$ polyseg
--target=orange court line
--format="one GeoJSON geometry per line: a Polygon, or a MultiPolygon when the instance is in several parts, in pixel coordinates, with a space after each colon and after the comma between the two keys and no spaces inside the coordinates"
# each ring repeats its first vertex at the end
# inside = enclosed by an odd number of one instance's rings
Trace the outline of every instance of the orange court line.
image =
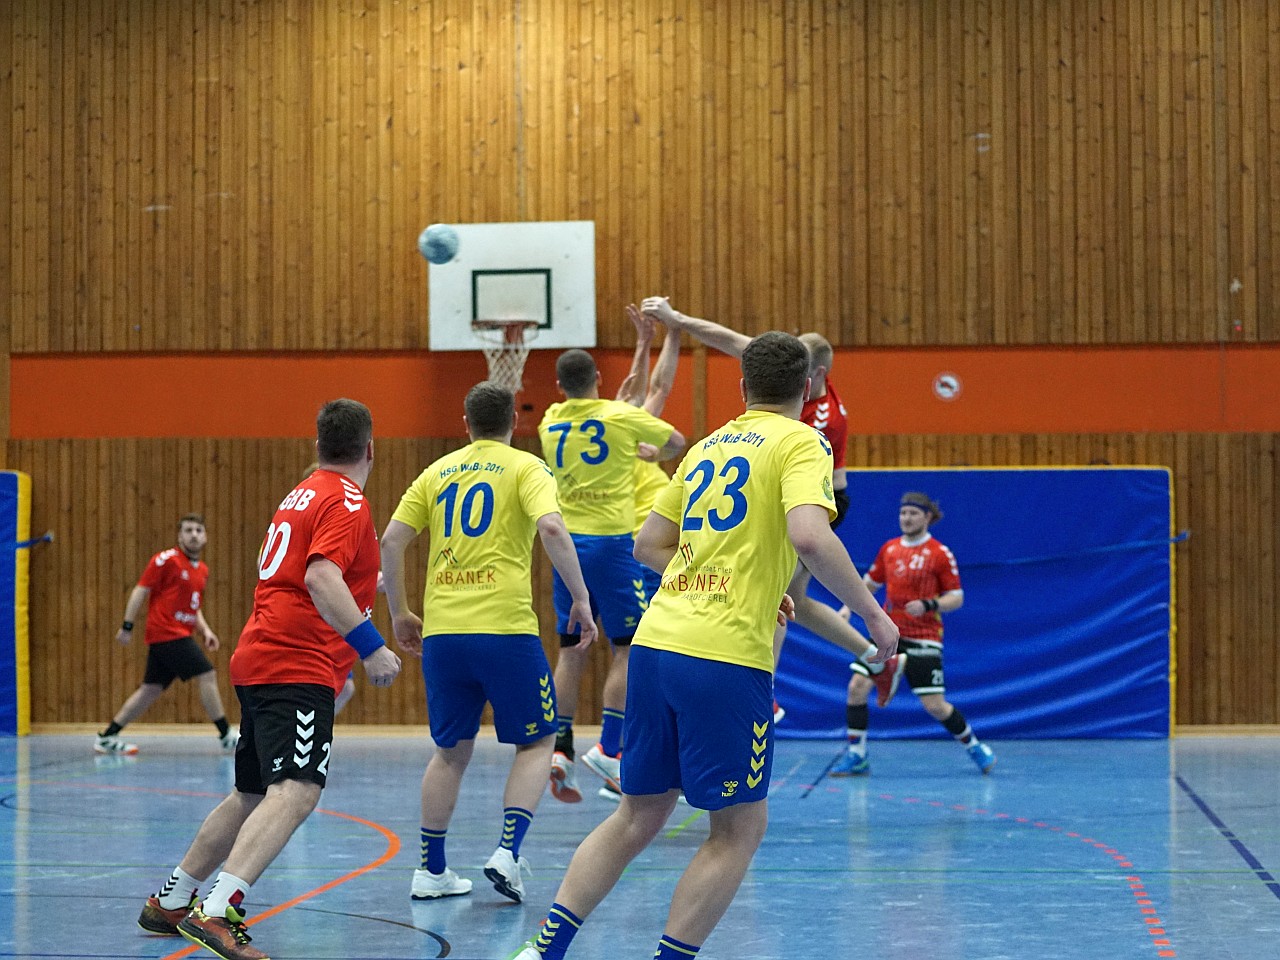
{"type": "MultiPolygon", "coordinates": [[[[398,836],[388,829],[379,824],[353,815],[316,807],[315,812],[352,821],[371,828],[383,835],[388,840],[388,847],[380,857],[335,879],[258,914],[246,922],[246,926],[251,926],[375,869],[391,860],[402,849],[398,836]]],[[[162,960],[173,960],[190,955],[203,948],[195,944],[191,944],[186,947],[163,957],[162,960]]]]}
{"type": "MultiPolygon", "coordinates": [[[[832,379],[849,413],[851,435],[1169,432],[1280,432],[1280,344],[1204,345],[1126,347],[842,348],[836,352],[832,379]],[[934,387],[944,374],[955,393],[947,400],[934,387]]],[[[370,405],[378,437],[462,437],[462,400],[468,388],[488,374],[480,352],[389,351],[341,353],[15,354],[10,363],[10,438],[17,440],[138,437],[272,438],[313,436],[315,412],[325,400],[349,395],[370,405]]],[[[557,351],[535,350],[530,354],[518,403],[521,434],[530,435],[548,405],[559,399],[553,370],[557,351]]],[[[707,424],[713,427],[741,413],[738,360],[715,352],[707,352],[707,424]]],[[[693,357],[685,353],[663,418],[689,433],[693,407],[693,357]]],[[[630,364],[630,350],[594,350],[602,375],[602,396],[612,396],[630,364]]]]}

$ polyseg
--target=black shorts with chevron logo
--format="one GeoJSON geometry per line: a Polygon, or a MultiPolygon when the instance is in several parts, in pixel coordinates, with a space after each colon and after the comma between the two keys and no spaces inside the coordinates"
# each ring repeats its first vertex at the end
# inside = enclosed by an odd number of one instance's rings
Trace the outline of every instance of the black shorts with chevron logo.
{"type": "Polygon", "coordinates": [[[240,740],[235,756],[235,786],[240,793],[263,795],[270,784],[289,779],[310,781],[324,788],[330,756],[334,713],[334,692],[331,687],[313,684],[261,684],[235,687],[241,705],[240,740]]]}

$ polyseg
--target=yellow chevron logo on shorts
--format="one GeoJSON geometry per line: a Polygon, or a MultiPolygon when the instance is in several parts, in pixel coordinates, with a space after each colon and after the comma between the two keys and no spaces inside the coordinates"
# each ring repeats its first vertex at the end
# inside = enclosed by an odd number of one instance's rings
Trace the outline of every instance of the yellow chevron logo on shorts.
{"type": "Polygon", "coordinates": [[[767,721],[764,723],[753,723],[753,731],[756,738],[763,738],[767,732],[769,726],[767,721]]]}
{"type": "Polygon", "coordinates": [[[551,681],[550,675],[543,675],[539,681],[540,687],[545,691],[550,691],[551,681]]]}
{"type": "Polygon", "coordinates": [[[762,773],[752,775],[748,775],[746,781],[749,788],[754,788],[759,785],[762,779],[763,775],[762,773]]]}

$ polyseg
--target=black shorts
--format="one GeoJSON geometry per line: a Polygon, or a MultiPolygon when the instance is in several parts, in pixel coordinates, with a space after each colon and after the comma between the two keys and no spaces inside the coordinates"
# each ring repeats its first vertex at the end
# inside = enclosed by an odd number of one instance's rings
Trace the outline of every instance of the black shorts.
{"type": "Polygon", "coordinates": [[[829,523],[833,530],[839,526],[845,517],[848,511],[850,503],[847,489],[834,490],[834,498],[836,510],[836,517],[829,523]]]}
{"type": "MultiPolygon", "coordinates": [[[[945,694],[945,681],[943,667],[942,647],[936,644],[904,638],[899,641],[899,652],[908,654],[904,675],[913,692],[918,696],[937,694],[945,694]]],[[[870,678],[870,671],[860,659],[854,662],[853,671],[870,678]]]]}
{"type": "Polygon", "coordinates": [[[191,635],[180,638],[149,645],[143,683],[159,685],[166,689],[176,677],[184,681],[214,670],[213,665],[191,635]]]}
{"type": "Polygon", "coordinates": [[[264,684],[235,687],[241,706],[240,740],[235,753],[235,786],[240,793],[262,795],[272,783],[288,779],[309,781],[325,787],[331,748],[334,713],[334,692],[331,686],[313,684],[264,684]]]}

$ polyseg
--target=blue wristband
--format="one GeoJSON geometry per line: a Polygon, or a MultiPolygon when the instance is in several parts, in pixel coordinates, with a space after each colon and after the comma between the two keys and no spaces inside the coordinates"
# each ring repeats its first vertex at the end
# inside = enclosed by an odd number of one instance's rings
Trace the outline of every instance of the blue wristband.
{"type": "Polygon", "coordinates": [[[371,619],[365,619],[345,636],[345,641],[355,649],[360,659],[363,660],[385,645],[381,635],[371,619]]]}

